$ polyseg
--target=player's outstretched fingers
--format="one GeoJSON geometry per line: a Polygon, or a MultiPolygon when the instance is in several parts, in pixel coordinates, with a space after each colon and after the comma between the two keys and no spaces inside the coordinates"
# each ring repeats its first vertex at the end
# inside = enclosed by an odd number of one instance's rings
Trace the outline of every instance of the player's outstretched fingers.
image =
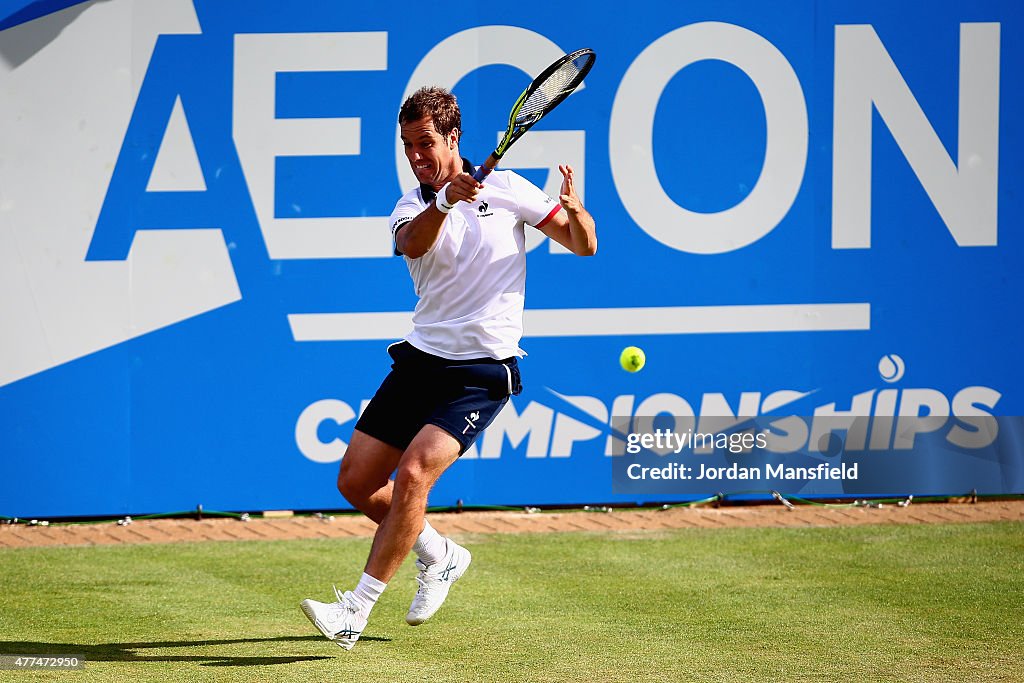
{"type": "Polygon", "coordinates": [[[563,176],[559,199],[561,205],[568,211],[578,211],[581,205],[575,190],[574,181],[574,170],[569,164],[564,165],[560,164],[558,167],[563,176]]]}

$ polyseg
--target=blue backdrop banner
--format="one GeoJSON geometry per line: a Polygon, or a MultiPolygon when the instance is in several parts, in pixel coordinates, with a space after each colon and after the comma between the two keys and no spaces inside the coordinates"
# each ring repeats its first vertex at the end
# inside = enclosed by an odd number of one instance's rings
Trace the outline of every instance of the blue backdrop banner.
{"type": "Polygon", "coordinates": [[[397,138],[397,109],[408,94],[427,83],[453,88],[463,108],[463,153],[479,163],[494,149],[513,99],[542,68],[565,52],[591,46],[599,60],[582,88],[512,148],[502,163],[557,196],[560,162],[576,166],[580,192],[598,224],[599,253],[578,259],[531,230],[523,387],[478,443],[442,478],[430,498],[433,506],[669,502],[731,490],[779,490],[815,496],[1024,492],[1022,433],[1024,363],[1014,313],[1022,298],[1024,110],[1024,6],[1015,0],[915,3],[837,0],[641,2],[624,26],[614,4],[553,23],[546,7],[473,6],[444,21],[363,3],[253,0],[82,3],[0,32],[0,128],[0,316],[5,321],[0,350],[0,514],[11,516],[105,515],[183,510],[335,509],[345,507],[334,480],[357,416],[389,369],[386,346],[409,331],[415,296],[403,259],[392,255],[386,216],[414,181],[397,138]],[[629,465],[658,469],[670,463],[726,469],[785,464],[758,481],[693,480],[656,486],[630,479],[629,465]],[[725,435],[701,453],[675,449],[658,432],[725,435]],[[648,365],[636,374],[621,370],[618,355],[629,344],[645,349],[648,365]],[[764,440],[731,452],[729,434],[764,440]]]}

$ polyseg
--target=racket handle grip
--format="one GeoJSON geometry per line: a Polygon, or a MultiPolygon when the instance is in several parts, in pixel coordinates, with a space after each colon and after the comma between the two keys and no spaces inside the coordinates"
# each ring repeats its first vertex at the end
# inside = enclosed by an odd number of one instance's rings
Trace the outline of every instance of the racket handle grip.
{"type": "Polygon", "coordinates": [[[472,177],[478,182],[483,182],[485,179],[497,165],[500,158],[492,153],[484,163],[477,168],[472,177]]]}

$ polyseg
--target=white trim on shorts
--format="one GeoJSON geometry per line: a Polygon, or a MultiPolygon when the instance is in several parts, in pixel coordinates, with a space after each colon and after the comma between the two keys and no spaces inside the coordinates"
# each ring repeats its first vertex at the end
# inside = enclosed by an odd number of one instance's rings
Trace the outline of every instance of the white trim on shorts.
{"type": "Polygon", "coordinates": [[[502,363],[502,367],[505,369],[507,376],[508,390],[508,394],[511,398],[513,392],[513,388],[511,371],[508,364],[502,363]]]}

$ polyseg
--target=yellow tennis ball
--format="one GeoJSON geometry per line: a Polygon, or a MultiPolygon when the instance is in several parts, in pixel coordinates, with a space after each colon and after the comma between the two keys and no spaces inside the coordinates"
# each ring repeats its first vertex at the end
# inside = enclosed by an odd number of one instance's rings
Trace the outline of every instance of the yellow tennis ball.
{"type": "Polygon", "coordinates": [[[636,372],[640,370],[644,367],[646,359],[643,350],[635,346],[629,346],[624,349],[620,356],[620,363],[622,368],[629,372],[636,372]]]}

